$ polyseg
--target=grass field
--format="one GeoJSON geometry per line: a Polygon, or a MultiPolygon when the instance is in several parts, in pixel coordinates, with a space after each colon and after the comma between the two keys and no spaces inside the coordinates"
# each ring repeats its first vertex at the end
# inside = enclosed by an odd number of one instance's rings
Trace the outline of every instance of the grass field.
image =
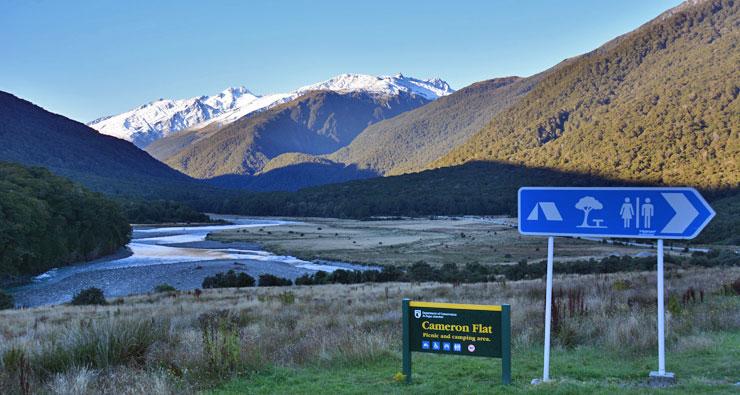
{"type": "MultiPolygon", "coordinates": [[[[257,242],[268,250],[279,254],[295,256],[306,260],[321,259],[370,264],[389,264],[405,266],[421,260],[435,266],[451,263],[463,264],[473,262],[484,264],[515,263],[522,259],[541,260],[546,257],[546,238],[521,236],[512,224],[511,219],[502,218],[486,221],[469,218],[418,219],[371,221],[314,218],[301,218],[299,223],[268,227],[226,231],[212,234],[209,239],[224,241],[240,241],[257,242]]],[[[567,238],[558,238],[556,246],[558,260],[563,261],[576,259],[601,258],[612,255],[654,253],[650,249],[604,244],[592,241],[567,238]]]]}
{"type": "Polygon", "coordinates": [[[513,356],[513,382],[511,386],[502,385],[500,375],[501,363],[497,360],[449,356],[413,355],[413,382],[410,386],[393,379],[402,365],[396,353],[364,364],[339,364],[307,368],[275,368],[244,378],[236,379],[210,392],[214,394],[276,394],[285,393],[300,394],[333,393],[364,394],[370,393],[427,394],[470,393],[525,393],[529,394],[606,393],[644,394],[649,392],[678,394],[737,393],[738,385],[734,383],[739,379],[737,353],[740,348],[740,333],[708,334],[688,338],[668,354],[668,368],[678,376],[678,384],[669,390],[649,388],[646,384],[648,371],[656,369],[657,355],[621,353],[590,346],[583,346],[572,349],[559,347],[552,350],[551,367],[552,381],[546,384],[530,385],[531,380],[542,375],[542,348],[520,348],[513,356]]]}
{"type": "MultiPolygon", "coordinates": [[[[541,373],[542,357],[544,281],[538,280],[455,285],[432,283],[397,283],[205,290],[200,297],[184,292],[150,294],[114,300],[109,306],[62,306],[0,311],[0,393],[167,393],[221,392],[286,393],[338,392],[343,393],[411,392],[428,393],[497,391],[500,377],[496,360],[415,355],[415,383],[409,388],[393,380],[400,367],[400,300],[405,297],[420,300],[497,304],[508,303],[512,306],[514,389],[521,392],[559,393],[627,391],[642,392],[648,371],[656,368],[655,273],[624,273],[609,275],[555,276],[555,301],[561,308],[554,330],[553,383],[541,387],[527,384],[541,373]],[[585,309],[568,311],[570,294],[581,295],[585,309]]],[[[670,266],[666,275],[668,368],[677,373],[681,384],[672,391],[707,393],[731,392],[740,378],[740,297],[726,285],[740,277],[740,268],[682,269],[670,266]],[[684,298],[690,288],[698,295],[693,300],[684,298]]]]}

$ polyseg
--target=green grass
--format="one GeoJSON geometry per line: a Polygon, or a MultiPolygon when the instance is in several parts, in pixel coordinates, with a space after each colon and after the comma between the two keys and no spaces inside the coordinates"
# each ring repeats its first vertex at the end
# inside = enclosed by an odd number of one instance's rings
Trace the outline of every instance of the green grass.
{"type": "Polygon", "coordinates": [[[592,347],[582,347],[570,350],[553,349],[550,372],[554,382],[535,386],[529,381],[542,375],[542,350],[533,348],[515,351],[513,358],[513,385],[509,387],[501,386],[501,362],[496,359],[470,358],[413,354],[413,384],[406,385],[395,381],[393,377],[401,368],[400,354],[366,364],[334,365],[305,368],[275,367],[248,377],[237,378],[214,390],[212,394],[339,393],[345,394],[388,393],[440,394],[445,393],[521,393],[544,394],[607,393],[614,392],[640,394],[648,392],[690,394],[738,393],[736,382],[740,381],[740,361],[737,354],[740,349],[740,332],[728,332],[720,334],[705,335],[708,340],[694,346],[686,346],[683,351],[667,352],[667,369],[677,374],[678,384],[668,389],[653,389],[646,386],[648,371],[656,370],[657,358],[652,351],[638,356],[592,347]]]}

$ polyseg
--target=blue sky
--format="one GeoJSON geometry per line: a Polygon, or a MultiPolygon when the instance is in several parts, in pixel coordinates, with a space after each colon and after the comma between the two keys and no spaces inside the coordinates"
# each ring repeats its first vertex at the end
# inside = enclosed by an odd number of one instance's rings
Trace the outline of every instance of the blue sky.
{"type": "Polygon", "coordinates": [[[216,93],[230,86],[243,85],[257,94],[287,91],[343,73],[394,74],[398,72],[421,78],[439,76],[457,89],[479,80],[512,75],[528,76],[570,57],[584,53],[642,24],[681,2],[677,0],[565,1],[268,1],[261,2],[233,1],[96,1],[0,0],[0,88],[65,116],[85,122],[104,115],[118,113],[161,97],[180,98],[216,93]]]}

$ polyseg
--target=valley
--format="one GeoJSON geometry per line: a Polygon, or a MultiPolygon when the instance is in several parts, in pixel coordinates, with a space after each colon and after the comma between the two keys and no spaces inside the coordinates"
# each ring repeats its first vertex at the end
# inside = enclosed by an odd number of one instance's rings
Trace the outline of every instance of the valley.
{"type": "Polygon", "coordinates": [[[132,241],[115,254],[89,262],[54,268],[35,276],[29,284],[7,290],[18,305],[24,307],[62,304],[70,301],[74,295],[89,287],[99,288],[109,297],[119,297],[150,292],[158,285],[168,284],[182,290],[193,290],[200,287],[205,277],[230,270],[248,273],[256,278],[261,274],[268,273],[284,278],[294,279],[301,275],[322,270],[330,272],[339,268],[350,270],[364,270],[363,266],[335,262],[327,263],[306,261],[290,256],[275,255],[254,242],[232,243],[222,243],[205,240],[208,233],[232,229],[236,231],[250,228],[269,229],[287,222],[281,220],[244,218],[233,216],[222,216],[215,219],[229,222],[225,224],[209,225],[154,225],[134,226],[132,241]]]}
{"type": "MultiPolygon", "coordinates": [[[[371,265],[390,265],[407,267],[418,261],[423,261],[435,267],[451,264],[462,266],[469,263],[477,263],[488,266],[495,264],[512,265],[524,260],[531,262],[544,260],[547,248],[545,238],[522,237],[515,228],[516,220],[508,217],[440,217],[373,220],[351,220],[320,218],[287,218],[288,223],[268,228],[255,227],[214,232],[208,235],[208,239],[227,243],[232,242],[256,243],[268,250],[280,255],[291,255],[304,260],[321,260],[347,262],[371,265]]],[[[605,244],[595,241],[563,238],[558,240],[556,248],[559,262],[606,258],[610,256],[627,256],[642,257],[654,255],[654,249],[605,244]]],[[[689,255],[681,252],[682,246],[675,252],[678,256],[689,255]]]]}
{"type": "Polygon", "coordinates": [[[619,3],[439,2],[216,2],[184,2],[99,3],[13,2],[0,12],[0,36],[8,38],[0,78],[0,394],[365,394],[530,393],[725,394],[740,389],[740,28],[740,1],[700,0],[619,3]],[[453,325],[487,328],[495,336],[465,345],[424,341],[452,338],[449,322],[419,322],[454,317],[453,325]],[[505,387],[499,379],[500,360],[456,356],[488,356],[511,335],[513,384],[505,387]],[[413,376],[406,376],[410,350],[414,343],[413,376]],[[409,323],[436,332],[419,336],[409,323]]]}

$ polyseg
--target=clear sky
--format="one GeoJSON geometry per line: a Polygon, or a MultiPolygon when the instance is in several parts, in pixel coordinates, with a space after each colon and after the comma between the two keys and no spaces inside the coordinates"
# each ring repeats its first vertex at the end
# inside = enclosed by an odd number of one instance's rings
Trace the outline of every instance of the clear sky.
{"type": "Polygon", "coordinates": [[[182,98],[216,93],[230,86],[243,85],[257,94],[287,91],[343,73],[386,75],[398,73],[423,78],[440,76],[457,89],[479,80],[512,75],[529,76],[565,59],[592,50],[611,39],[639,26],[681,1],[667,0],[553,1],[549,0],[475,1],[377,1],[96,1],[0,0],[0,88],[58,113],[83,122],[102,116],[121,112],[159,98],[182,98]]]}

